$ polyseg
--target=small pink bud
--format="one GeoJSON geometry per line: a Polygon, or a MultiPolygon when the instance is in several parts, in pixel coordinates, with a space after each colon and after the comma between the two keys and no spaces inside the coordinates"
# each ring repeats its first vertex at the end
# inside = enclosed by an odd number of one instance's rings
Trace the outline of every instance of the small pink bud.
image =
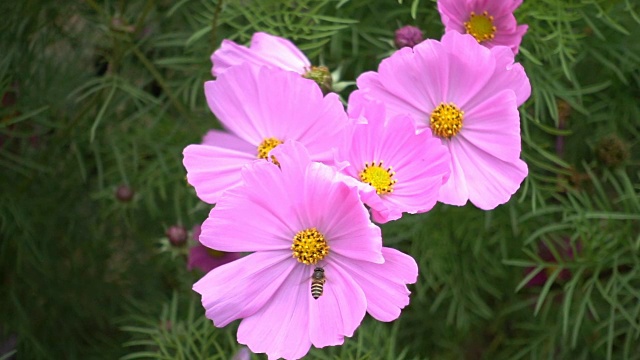
{"type": "Polygon", "coordinates": [[[132,200],[134,196],[134,192],[132,188],[124,184],[117,187],[116,192],[116,198],[121,202],[128,202],[132,200]]]}
{"type": "Polygon", "coordinates": [[[416,45],[424,40],[423,34],[421,30],[415,26],[407,25],[395,31],[395,37],[394,41],[395,45],[398,49],[405,47],[412,47],[416,45]]]}
{"type": "Polygon", "coordinates": [[[170,242],[173,246],[178,247],[184,246],[187,242],[188,234],[186,229],[182,226],[178,225],[174,225],[167,229],[166,234],[170,242]]]}

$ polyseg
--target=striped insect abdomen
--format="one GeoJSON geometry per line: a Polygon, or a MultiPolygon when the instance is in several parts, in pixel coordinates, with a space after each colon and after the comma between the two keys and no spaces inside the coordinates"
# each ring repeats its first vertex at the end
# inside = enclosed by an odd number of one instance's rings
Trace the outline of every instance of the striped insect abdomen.
{"type": "Polygon", "coordinates": [[[324,282],[312,282],[311,287],[311,292],[312,296],[314,299],[318,299],[323,293],[323,286],[324,282]]]}
{"type": "Polygon", "coordinates": [[[313,272],[311,286],[311,294],[313,298],[317,300],[323,293],[323,287],[326,280],[324,273],[324,269],[320,267],[316,267],[313,272]]]}

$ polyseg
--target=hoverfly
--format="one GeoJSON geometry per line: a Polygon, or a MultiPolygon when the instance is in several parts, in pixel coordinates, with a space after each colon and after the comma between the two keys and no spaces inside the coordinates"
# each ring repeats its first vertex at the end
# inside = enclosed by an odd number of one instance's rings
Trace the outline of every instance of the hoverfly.
{"type": "Polygon", "coordinates": [[[323,288],[326,281],[326,278],[324,273],[324,269],[321,267],[316,267],[313,272],[312,276],[311,287],[311,294],[313,298],[317,300],[323,293],[323,288]]]}

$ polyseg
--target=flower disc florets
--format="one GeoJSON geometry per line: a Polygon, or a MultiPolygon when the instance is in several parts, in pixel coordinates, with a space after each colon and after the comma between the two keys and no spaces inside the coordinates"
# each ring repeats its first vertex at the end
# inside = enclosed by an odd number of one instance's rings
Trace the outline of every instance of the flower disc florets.
{"type": "Polygon", "coordinates": [[[481,43],[485,41],[491,40],[495,38],[495,33],[497,29],[494,25],[494,17],[489,15],[487,11],[485,11],[480,15],[476,15],[476,13],[472,11],[470,15],[469,21],[464,22],[464,26],[468,34],[472,35],[477,41],[481,43]]]}
{"type": "Polygon", "coordinates": [[[383,162],[379,161],[377,165],[375,162],[365,163],[365,168],[360,173],[360,177],[361,181],[370,185],[376,188],[376,194],[381,195],[393,192],[393,187],[397,180],[392,178],[395,174],[390,167],[385,169],[383,166],[383,162]]]}
{"type": "Polygon", "coordinates": [[[318,231],[315,227],[300,231],[294,236],[291,248],[293,255],[298,261],[307,265],[315,265],[319,261],[329,254],[329,247],[323,234],[318,231]]]}
{"type": "MultiPolygon", "coordinates": [[[[261,159],[268,159],[270,151],[279,145],[283,143],[282,141],[274,137],[270,137],[263,140],[260,144],[257,149],[257,157],[261,159]]],[[[271,156],[272,161],[276,164],[278,163],[275,157],[271,156]]]]}
{"type": "Polygon", "coordinates": [[[451,103],[447,104],[442,103],[432,111],[430,118],[430,126],[434,134],[440,137],[449,139],[459,133],[462,127],[464,112],[459,109],[455,104],[451,103]]]}

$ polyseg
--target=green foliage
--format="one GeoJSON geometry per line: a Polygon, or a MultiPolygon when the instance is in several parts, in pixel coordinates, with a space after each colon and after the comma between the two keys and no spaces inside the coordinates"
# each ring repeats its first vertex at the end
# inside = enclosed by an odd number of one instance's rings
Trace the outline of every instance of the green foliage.
{"type": "Polygon", "coordinates": [[[137,322],[133,325],[122,326],[121,330],[130,334],[132,340],[128,341],[123,344],[130,352],[121,358],[122,360],[146,358],[161,359],[228,359],[230,354],[236,353],[240,348],[231,332],[227,331],[221,331],[213,327],[211,321],[202,316],[199,303],[193,294],[189,294],[187,301],[181,301],[175,293],[171,301],[164,305],[159,319],[156,317],[132,319],[137,322]]]}
{"type": "MultiPolygon", "coordinates": [[[[16,335],[18,358],[96,358],[227,359],[240,348],[235,339],[236,324],[219,330],[207,319],[191,286],[198,276],[185,270],[184,249],[171,254],[159,241],[168,227],[178,223],[188,228],[203,221],[208,211],[185,182],[180,153],[187,144],[196,143],[207,130],[219,126],[205,104],[203,83],[211,78],[209,57],[224,38],[246,44],[256,30],[291,38],[315,63],[328,66],[339,78],[342,99],[346,99],[358,74],[376,68],[380,60],[393,52],[393,31],[406,23],[422,27],[427,37],[439,38],[443,31],[435,1],[303,0],[98,1],[64,2],[32,0],[2,3],[0,94],[16,98],[0,107],[0,310],[0,346],[16,335]],[[119,200],[115,193],[121,184],[134,191],[132,200],[119,200]]],[[[412,300],[398,321],[387,325],[368,318],[344,346],[312,350],[307,358],[316,359],[637,359],[640,350],[640,174],[638,145],[640,122],[640,5],[630,0],[526,0],[515,16],[529,27],[517,59],[523,64],[532,83],[532,97],[521,107],[523,152],[530,174],[511,201],[491,212],[440,205],[426,215],[410,216],[383,226],[385,243],[411,254],[420,264],[420,278],[412,288],[412,300]],[[605,164],[599,154],[601,139],[613,134],[628,146],[629,158],[617,164],[605,164]],[[531,281],[544,274],[542,286],[531,281]]]]}

